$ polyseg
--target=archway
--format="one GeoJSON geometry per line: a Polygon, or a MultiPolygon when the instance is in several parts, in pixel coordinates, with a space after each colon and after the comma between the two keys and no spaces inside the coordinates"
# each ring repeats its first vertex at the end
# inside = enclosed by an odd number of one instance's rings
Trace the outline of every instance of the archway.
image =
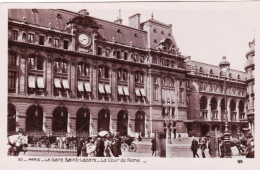
{"type": "Polygon", "coordinates": [[[206,124],[202,124],[201,127],[201,136],[206,136],[208,133],[210,129],[210,126],[206,124]]]}
{"type": "Polygon", "coordinates": [[[244,104],[241,100],[239,103],[239,119],[243,119],[241,120],[245,119],[244,105],[244,104]]]}
{"type": "Polygon", "coordinates": [[[236,120],[236,113],[237,115],[236,110],[236,104],[233,99],[232,101],[231,99],[230,104],[230,109],[231,113],[230,117],[231,115],[230,119],[232,120],[236,120]]]}
{"type": "Polygon", "coordinates": [[[57,107],[56,107],[53,113],[52,126],[52,130],[55,132],[62,132],[66,133],[67,131],[68,116],[68,112],[66,107],[63,107],[59,106],[57,107]]]}
{"type": "Polygon", "coordinates": [[[77,132],[82,133],[89,133],[90,116],[89,110],[85,108],[80,108],[77,112],[76,127],[76,132],[79,133],[77,132]]]}
{"type": "Polygon", "coordinates": [[[12,104],[8,104],[8,132],[15,132],[16,128],[16,110],[14,105],[12,104]]]}
{"type": "Polygon", "coordinates": [[[27,133],[29,131],[42,131],[43,125],[43,111],[42,107],[41,107],[37,105],[33,105],[31,106],[27,109],[26,116],[26,129],[27,133]]]}
{"type": "Polygon", "coordinates": [[[143,136],[145,135],[145,113],[142,111],[138,111],[135,116],[135,132],[137,133],[141,133],[142,137],[143,136]]]}
{"type": "Polygon", "coordinates": [[[107,109],[102,109],[98,114],[98,131],[105,131],[103,130],[109,131],[110,119],[110,111],[107,109]]]}
{"type": "Polygon", "coordinates": [[[126,134],[127,136],[128,124],[128,114],[126,110],[122,110],[118,113],[117,118],[118,118],[117,123],[117,129],[121,135],[125,136],[126,134]]]}
{"type": "Polygon", "coordinates": [[[215,121],[218,117],[217,104],[217,100],[213,97],[210,102],[211,107],[212,119],[214,120],[215,118],[215,121]]]}
{"type": "Polygon", "coordinates": [[[204,96],[202,96],[200,100],[200,113],[202,118],[207,119],[208,117],[207,102],[207,98],[204,96]]]}

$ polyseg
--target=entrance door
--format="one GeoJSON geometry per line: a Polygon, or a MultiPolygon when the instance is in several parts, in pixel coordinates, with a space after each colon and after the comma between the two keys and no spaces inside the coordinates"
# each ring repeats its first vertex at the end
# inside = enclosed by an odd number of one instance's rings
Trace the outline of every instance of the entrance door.
{"type": "Polygon", "coordinates": [[[89,109],[81,108],[80,108],[77,113],[76,126],[76,132],[79,133],[77,132],[89,133],[89,128],[90,118],[90,114],[88,110],[89,109]]]}
{"type": "Polygon", "coordinates": [[[135,124],[135,132],[140,133],[141,133],[142,136],[146,135],[145,134],[145,113],[143,111],[139,111],[136,113],[135,124]]]}
{"type": "Polygon", "coordinates": [[[27,133],[29,131],[42,131],[43,125],[43,111],[41,107],[39,106],[31,105],[33,106],[31,106],[27,109],[26,116],[26,129],[27,133]]]}
{"type": "Polygon", "coordinates": [[[128,125],[128,115],[126,110],[121,110],[118,114],[117,119],[118,117],[117,124],[117,129],[119,133],[123,136],[126,136],[127,135],[128,125]]]}
{"type": "Polygon", "coordinates": [[[98,117],[98,131],[102,131],[106,130],[104,131],[109,131],[110,118],[110,114],[108,109],[103,109],[99,112],[98,117]]]}
{"type": "Polygon", "coordinates": [[[58,107],[54,110],[53,114],[52,129],[55,132],[62,132],[67,133],[67,129],[68,115],[67,109],[64,107],[58,107]]]}

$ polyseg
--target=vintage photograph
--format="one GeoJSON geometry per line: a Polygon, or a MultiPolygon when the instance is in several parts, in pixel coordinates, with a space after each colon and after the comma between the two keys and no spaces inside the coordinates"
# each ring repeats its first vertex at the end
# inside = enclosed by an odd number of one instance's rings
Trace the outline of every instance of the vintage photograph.
{"type": "Polygon", "coordinates": [[[162,158],[254,158],[255,114],[255,73],[255,18],[251,16],[250,10],[242,9],[229,10],[226,8],[222,10],[185,10],[173,8],[176,3],[141,2],[129,3],[118,3],[112,8],[109,3],[102,3],[100,8],[91,8],[97,4],[86,3],[69,8],[51,7],[8,8],[8,83],[7,132],[8,148],[7,155],[11,157],[16,156],[22,157],[31,156],[56,157],[66,156],[73,157],[139,157],[162,158]],[[138,7],[144,4],[152,4],[146,9],[138,7]]]}

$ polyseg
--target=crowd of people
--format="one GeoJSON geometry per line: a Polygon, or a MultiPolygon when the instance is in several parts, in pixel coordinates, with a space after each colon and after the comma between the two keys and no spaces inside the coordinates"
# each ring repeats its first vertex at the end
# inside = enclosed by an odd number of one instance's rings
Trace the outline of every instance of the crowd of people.
{"type": "Polygon", "coordinates": [[[111,133],[109,133],[103,136],[98,135],[97,137],[91,137],[86,139],[82,138],[79,139],[77,145],[77,156],[90,157],[120,157],[118,156],[122,155],[121,146],[121,141],[122,139],[119,132],[117,132],[113,134],[111,133]]]}

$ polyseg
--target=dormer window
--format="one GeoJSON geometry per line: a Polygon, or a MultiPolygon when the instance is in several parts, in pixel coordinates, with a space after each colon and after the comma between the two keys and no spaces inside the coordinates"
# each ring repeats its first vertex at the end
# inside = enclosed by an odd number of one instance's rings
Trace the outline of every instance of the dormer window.
{"type": "Polygon", "coordinates": [[[241,79],[239,74],[237,77],[238,81],[239,80],[241,79]]]}
{"type": "Polygon", "coordinates": [[[118,34],[121,34],[121,30],[119,28],[117,31],[118,34]]]}
{"type": "Polygon", "coordinates": [[[45,36],[41,35],[39,37],[39,43],[40,45],[44,45],[45,41],[45,36]]]}
{"type": "Polygon", "coordinates": [[[30,43],[34,43],[34,34],[30,33],[28,35],[28,40],[30,43]]]}
{"type": "Polygon", "coordinates": [[[233,74],[229,73],[229,78],[232,79],[232,75],[233,74]]]}
{"type": "Polygon", "coordinates": [[[200,67],[199,72],[202,73],[204,72],[202,67],[200,67]]]}
{"type": "Polygon", "coordinates": [[[157,43],[157,41],[158,40],[154,39],[154,43],[157,43]]]}
{"type": "Polygon", "coordinates": [[[161,31],[161,34],[164,35],[164,33],[165,32],[161,31]]]}
{"type": "Polygon", "coordinates": [[[134,37],[137,38],[138,37],[137,33],[134,33],[134,37]]]}
{"type": "Polygon", "coordinates": [[[169,33],[168,36],[171,37],[171,33],[169,33]]]}
{"type": "Polygon", "coordinates": [[[157,33],[157,30],[155,29],[152,30],[154,31],[152,32],[157,33]]]}
{"type": "Polygon", "coordinates": [[[214,75],[214,73],[212,69],[210,69],[210,75],[214,75]]]}
{"type": "Polygon", "coordinates": [[[59,19],[62,19],[62,15],[61,14],[57,14],[57,16],[55,16],[59,19]]]}

